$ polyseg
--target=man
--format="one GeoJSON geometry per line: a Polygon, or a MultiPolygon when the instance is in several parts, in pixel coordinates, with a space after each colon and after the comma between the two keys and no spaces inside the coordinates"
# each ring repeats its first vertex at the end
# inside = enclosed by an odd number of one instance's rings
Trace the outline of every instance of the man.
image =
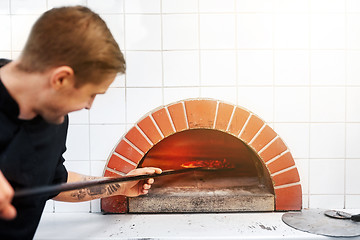
{"type": "MultiPolygon", "coordinates": [[[[147,193],[154,180],[138,181],[127,183],[107,185],[60,193],[56,196],[43,196],[19,199],[12,199],[15,190],[66,182],[83,181],[95,178],[65,171],[62,155],[65,150],[65,143],[68,125],[67,113],[85,108],[90,109],[96,95],[105,93],[117,74],[125,73],[125,61],[117,44],[106,25],[100,17],[87,8],[78,6],[53,9],[43,14],[34,25],[20,57],[16,61],[0,60],[0,219],[0,239],[32,239],[37,227],[46,201],[51,198],[62,201],[83,201],[116,195],[136,196],[147,193]]],[[[142,168],[131,171],[130,175],[161,173],[161,169],[155,168],[142,168]]]]}

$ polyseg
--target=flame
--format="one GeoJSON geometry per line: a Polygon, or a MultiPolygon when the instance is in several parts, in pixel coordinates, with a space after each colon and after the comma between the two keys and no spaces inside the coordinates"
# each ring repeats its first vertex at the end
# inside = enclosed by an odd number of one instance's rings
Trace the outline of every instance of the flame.
{"type": "Polygon", "coordinates": [[[216,168],[220,169],[225,168],[233,168],[235,167],[234,164],[230,163],[225,159],[221,160],[199,160],[186,162],[181,165],[181,167],[186,168],[204,167],[205,168],[216,168]]]}

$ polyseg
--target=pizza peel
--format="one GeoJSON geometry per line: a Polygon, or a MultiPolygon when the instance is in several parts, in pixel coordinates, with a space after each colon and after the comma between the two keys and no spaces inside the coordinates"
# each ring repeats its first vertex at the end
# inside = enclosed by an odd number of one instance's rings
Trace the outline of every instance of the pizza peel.
{"type": "Polygon", "coordinates": [[[298,230],[314,234],[327,236],[334,237],[355,237],[360,236],[360,222],[350,219],[352,218],[338,218],[329,216],[332,210],[318,209],[303,209],[302,211],[296,212],[288,212],[282,215],[282,221],[289,226],[298,230]]]}
{"type": "Polygon", "coordinates": [[[180,174],[195,171],[212,171],[223,170],[220,168],[196,167],[191,168],[186,168],[175,170],[166,170],[159,174],[156,173],[152,174],[135,175],[115,177],[111,178],[104,178],[78,182],[49,185],[31,188],[23,189],[16,191],[15,192],[13,199],[36,196],[41,195],[48,195],[57,194],[61,192],[79,189],[89,187],[114,183],[126,182],[130,181],[143,180],[151,178],[156,178],[168,175],[180,174]]]}

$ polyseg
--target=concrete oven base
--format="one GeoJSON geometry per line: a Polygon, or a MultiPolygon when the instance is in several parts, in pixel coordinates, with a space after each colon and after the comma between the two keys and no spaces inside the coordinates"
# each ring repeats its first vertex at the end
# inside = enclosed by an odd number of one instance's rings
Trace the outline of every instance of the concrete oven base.
{"type": "MultiPolygon", "coordinates": [[[[319,239],[350,239],[348,238],[330,238],[323,236],[308,233],[296,230],[288,226],[281,220],[283,212],[269,212],[265,213],[245,213],[207,214],[118,214],[104,215],[100,213],[45,213],[42,218],[34,240],[45,240],[60,239],[64,240],[77,239],[94,239],[98,240],[113,239],[200,239],[206,240],[211,239],[249,239],[253,240],[278,239],[294,239],[298,240],[319,239]]],[[[356,213],[360,212],[355,210],[351,211],[347,210],[347,212],[356,213]]]]}
{"type": "Polygon", "coordinates": [[[153,191],[149,194],[145,196],[134,198],[129,198],[129,213],[162,213],[209,212],[227,212],[260,211],[274,211],[274,195],[270,193],[264,188],[250,186],[246,188],[245,187],[219,190],[209,190],[203,189],[191,191],[193,189],[186,189],[186,190],[179,188],[176,189],[172,188],[169,189],[165,188],[158,191],[153,191]]]}

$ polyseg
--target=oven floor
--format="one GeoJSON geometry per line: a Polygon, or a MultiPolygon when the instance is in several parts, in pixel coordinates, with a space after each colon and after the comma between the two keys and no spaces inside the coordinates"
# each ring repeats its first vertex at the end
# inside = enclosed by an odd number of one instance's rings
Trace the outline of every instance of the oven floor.
{"type": "Polygon", "coordinates": [[[221,212],[270,211],[274,211],[274,196],[266,186],[260,184],[258,177],[248,176],[241,176],[241,173],[226,171],[206,172],[194,172],[183,174],[180,176],[166,176],[157,179],[153,185],[149,194],[134,198],[129,198],[129,212],[134,213],[166,213],[209,212],[221,212]]]}
{"type": "Polygon", "coordinates": [[[45,240],[60,239],[64,240],[77,239],[94,239],[98,240],[113,239],[203,239],[249,239],[253,240],[278,239],[294,239],[298,240],[319,239],[350,239],[348,238],[332,238],[308,233],[296,230],[288,226],[281,221],[282,212],[272,212],[270,213],[237,213],[215,214],[150,214],[104,215],[100,213],[44,213],[37,232],[34,239],[39,240],[45,240]]]}

